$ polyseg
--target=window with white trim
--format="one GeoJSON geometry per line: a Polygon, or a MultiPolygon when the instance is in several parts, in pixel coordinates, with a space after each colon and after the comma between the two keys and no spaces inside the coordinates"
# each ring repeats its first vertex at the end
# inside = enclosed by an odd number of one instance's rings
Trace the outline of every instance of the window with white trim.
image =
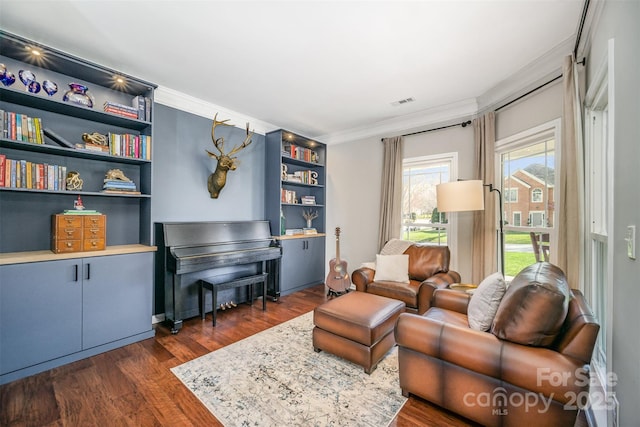
{"type": "Polygon", "coordinates": [[[505,195],[503,199],[505,240],[504,254],[505,258],[505,277],[513,277],[526,266],[536,262],[531,233],[537,234],[549,247],[549,261],[554,262],[556,254],[555,225],[556,221],[555,200],[558,196],[556,191],[559,174],[559,165],[556,141],[560,139],[560,119],[544,124],[496,142],[497,182],[505,195]],[[512,188],[519,188],[522,193],[521,197],[515,199],[510,193],[512,188]]]}
{"type": "Polygon", "coordinates": [[[539,188],[536,188],[532,190],[531,197],[531,201],[535,203],[541,203],[543,200],[543,190],[539,188]]]}
{"type": "Polygon", "coordinates": [[[513,203],[518,202],[518,188],[506,188],[503,194],[504,198],[504,201],[513,202],[513,203]]]}
{"type": "Polygon", "coordinates": [[[402,222],[401,239],[437,245],[448,245],[451,240],[454,224],[450,223],[448,215],[437,211],[436,185],[448,182],[457,178],[457,153],[448,153],[440,155],[427,156],[403,159],[402,215],[402,222]]]}
{"type": "Polygon", "coordinates": [[[513,214],[513,220],[512,222],[513,226],[521,226],[521,212],[517,211],[514,211],[513,214]]]}

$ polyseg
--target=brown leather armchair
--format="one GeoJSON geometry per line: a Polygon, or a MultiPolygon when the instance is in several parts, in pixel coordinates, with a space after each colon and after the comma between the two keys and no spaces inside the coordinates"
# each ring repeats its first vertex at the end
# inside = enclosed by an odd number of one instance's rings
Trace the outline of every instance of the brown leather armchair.
{"type": "MultiPolygon", "coordinates": [[[[551,339],[551,344],[539,346],[525,345],[498,338],[501,332],[496,330],[496,323],[501,313],[500,306],[490,333],[469,329],[466,313],[470,295],[449,289],[435,291],[432,308],[422,316],[407,313],[401,314],[396,324],[395,337],[399,350],[399,366],[400,386],[404,395],[413,394],[486,426],[514,426],[523,424],[541,426],[573,426],[579,410],[578,406],[589,389],[589,366],[599,327],[582,294],[567,287],[568,304],[565,317],[558,317],[558,334],[550,339],[547,334],[541,342],[551,339]]],[[[530,313],[517,313],[512,310],[502,310],[502,316],[513,316],[511,327],[519,328],[523,322],[544,323],[540,313],[531,313],[542,307],[536,305],[534,292],[540,292],[534,280],[564,281],[564,275],[559,276],[547,263],[537,263],[538,268],[529,269],[520,279],[533,289],[521,306],[530,313]]],[[[499,305],[505,304],[506,294],[499,305]]]]}
{"type": "Polygon", "coordinates": [[[403,252],[409,256],[409,284],[404,283],[387,281],[374,281],[375,270],[368,268],[359,268],[352,273],[352,281],[358,291],[370,293],[402,301],[406,303],[406,311],[421,314],[427,311],[430,306],[433,293],[435,289],[444,288],[451,284],[460,282],[460,276],[458,272],[449,269],[450,252],[448,247],[444,246],[413,244],[403,252]]]}

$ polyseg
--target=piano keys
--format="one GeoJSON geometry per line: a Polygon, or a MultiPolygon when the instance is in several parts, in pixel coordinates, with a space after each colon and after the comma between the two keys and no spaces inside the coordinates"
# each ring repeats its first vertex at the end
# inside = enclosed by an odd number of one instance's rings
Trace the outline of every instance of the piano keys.
{"type": "MultiPolygon", "coordinates": [[[[186,312],[183,306],[188,293],[188,288],[197,286],[197,282],[191,283],[183,283],[183,278],[190,274],[208,270],[236,266],[244,266],[255,264],[259,273],[268,273],[268,295],[275,300],[279,297],[279,262],[282,255],[282,250],[277,241],[271,235],[268,221],[230,221],[226,222],[173,222],[155,223],[156,244],[158,248],[156,255],[156,292],[164,291],[165,322],[169,325],[173,334],[180,330],[186,312]]],[[[210,275],[216,275],[214,270],[210,275]]]]}

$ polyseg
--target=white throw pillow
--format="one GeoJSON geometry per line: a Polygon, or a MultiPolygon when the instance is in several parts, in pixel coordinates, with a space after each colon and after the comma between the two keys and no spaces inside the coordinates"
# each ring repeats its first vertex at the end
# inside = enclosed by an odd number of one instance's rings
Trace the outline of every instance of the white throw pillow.
{"type": "Polygon", "coordinates": [[[506,290],[506,285],[502,273],[496,272],[486,277],[474,292],[469,302],[467,312],[468,320],[470,328],[479,331],[488,331],[490,328],[502,298],[506,290]]]}
{"type": "Polygon", "coordinates": [[[409,256],[405,254],[401,255],[382,255],[378,254],[376,257],[376,268],[374,277],[374,281],[391,281],[405,283],[409,283],[408,268],[409,260],[409,256]]]}

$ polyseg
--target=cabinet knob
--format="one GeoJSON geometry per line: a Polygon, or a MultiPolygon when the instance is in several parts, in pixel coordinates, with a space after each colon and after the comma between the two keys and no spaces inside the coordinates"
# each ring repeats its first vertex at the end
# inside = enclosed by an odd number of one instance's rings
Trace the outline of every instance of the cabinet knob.
{"type": "Polygon", "coordinates": [[[68,248],[72,247],[72,243],[68,242],[67,241],[66,245],[68,248]]]}
{"type": "Polygon", "coordinates": [[[66,232],[68,236],[72,236],[73,235],[73,231],[69,230],[66,231],[66,232]]]}
{"type": "Polygon", "coordinates": [[[95,247],[97,243],[94,241],[92,241],[91,244],[94,248],[95,247]]]}

